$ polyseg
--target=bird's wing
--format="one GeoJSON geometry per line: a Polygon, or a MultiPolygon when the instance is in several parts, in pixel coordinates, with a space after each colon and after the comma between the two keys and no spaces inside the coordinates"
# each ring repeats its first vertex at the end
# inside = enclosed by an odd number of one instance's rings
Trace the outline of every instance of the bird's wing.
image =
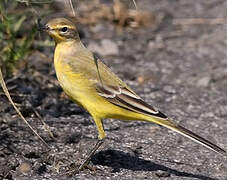
{"type": "Polygon", "coordinates": [[[126,109],[144,114],[145,114],[157,117],[158,118],[167,119],[167,116],[162,113],[154,108],[154,107],[150,105],[145,102],[137,95],[129,89],[127,87],[113,86],[106,85],[98,83],[97,82],[96,87],[97,91],[99,95],[105,98],[111,103],[126,109]]]}
{"type": "Polygon", "coordinates": [[[113,104],[132,111],[141,113],[165,119],[168,118],[164,114],[157,110],[152,106],[146,103],[129,87],[115,74],[95,55],[89,51],[84,51],[73,56],[74,59],[69,61],[73,71],[76,73],[80,73],[90,81],[96,90],[98,94],[104,98],[108,101],[113,104]]]}
{"type": "Polygon", "coordinates": [[[99,58],[94,55],[93,55],[99,80],[95,85],[97,91],[99,95],[103,97],[111,103],[126,109],[137,112],[145,114],[154,116],[160,118],[166,119],[168,117],[165,115],[157,110],[152,106],[143,101],[139,96],[124,83],[107,67],[102,62],[99,58]],[[103,75],[103,69],[105,69],[105,75],[107,75],[108,79],[108,81],[105,80],[101,80],[103,79],[102,73],[103,75]]]}

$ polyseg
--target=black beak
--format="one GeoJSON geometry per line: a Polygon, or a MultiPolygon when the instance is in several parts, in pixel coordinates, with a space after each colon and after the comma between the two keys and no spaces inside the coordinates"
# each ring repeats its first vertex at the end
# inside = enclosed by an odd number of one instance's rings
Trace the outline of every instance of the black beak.
{"type": "Polygon", "coordinates": [[[45,24],[41,24],[40,20],[41,21],[42,20],[38,19],[37,26],[38,30],[41,31],[45,31],[46,32],[50,30],[50,26],[49,28],[48,24],[43,25],[45,24]]]}

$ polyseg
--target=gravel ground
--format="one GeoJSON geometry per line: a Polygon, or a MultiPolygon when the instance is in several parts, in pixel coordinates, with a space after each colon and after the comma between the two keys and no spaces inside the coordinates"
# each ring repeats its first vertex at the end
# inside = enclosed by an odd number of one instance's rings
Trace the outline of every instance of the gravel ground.
{"type": "MultiPolygon", "coordinates": [[[[176,133],[159,126],[142,122],[127,122],[115,120],[105,120],[104,124],[107,136],[104,144],[92,159],[91,166],[94,170],[88,170],[69,176],[64,173],[68,167],[78,166],[95,143],[97,139],[97,131],[89,114],[66,98],[56,81],[51,60],[53,56],[53,49],[46,49],[45,53],[48,58],[44,58],[35,53],[29,58],[29,67],[35,69],[36,74],[30,70],[24,72],[18,77],[7,83],[8,87],[14,87],[10,92],[17,94],[12,97],[18,105],[27,119],[38,131],[51,147],[50,152],[44,147],[18,117],[4,96],[0,95],[0,179],[53,179],[161,179],[170,180],[194,179],[211,180],[216,179],[227,180],[227,158],[213,152],[176,133]],[[55,138],[51,138],[42,126],[34,111],[37,111],[49,126],[55,138]]],[[[80,25],[79,30],[83,36],[82,41],[89,47],[98,53],[111,68],[122,78],[143,98],[149,103],[157,107],[172,118],[189,129],[206,138],[227,150],[227,50],[227,40],[226,25],[222,23],[218,24],[212,24],[206,23],[198,25],[193,24],[183,25],[179,24],[181,18],[226,18],[227,1],[221,0],[212,0],[208,1],[198,0],[162,0],[158,1],[152,0],[140,0],[137,5],[142,9],[147,10],[157,15],[163,15],[162,23],[155,30],[149,27],[137,29],[132,31],[123,30],[120,34],[112,23],[104,23],[91,26],[80,25]]]]}

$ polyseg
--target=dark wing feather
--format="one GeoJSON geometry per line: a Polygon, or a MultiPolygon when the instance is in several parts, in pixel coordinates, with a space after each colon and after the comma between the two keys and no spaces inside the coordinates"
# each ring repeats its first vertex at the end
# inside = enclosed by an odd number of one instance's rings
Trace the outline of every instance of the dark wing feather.
{"type": "Polygon", "coordinates": [[[122,87],[111,86],[100,84],[96,84],[96,88],[100,96],[101,96],[107,99],[111,103],[126,109],[137,112],[153,116],[160,118],[166,119],[168,117],[162,113],[154,108],[154,107],[150,105],[145,102],[138,96],[136,94],[125,87],[120,88],[122,87]]]}

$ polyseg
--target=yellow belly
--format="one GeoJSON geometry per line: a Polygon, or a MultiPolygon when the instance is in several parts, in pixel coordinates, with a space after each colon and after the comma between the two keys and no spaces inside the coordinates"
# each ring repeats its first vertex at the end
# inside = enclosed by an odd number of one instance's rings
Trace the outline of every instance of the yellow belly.
{"type": "Polygon", "coordinates": [[[73,72],[72,71],[70,66],[66,64],[55,62],[55,64],[56,74],[59,82],[65,93],[76,103],[80,105],[86,109],[92,116],[98,117],[102,119],[109,118],[122,119],[127,120],[131,120],[135,119],[136,120],[141,119],[141,120],[145,119],[146,116],[126,109],[124,109],[111,103],[106,99],[98,94],[92,82],[84,77],[82,74],[77,74],[73,72]]]}

